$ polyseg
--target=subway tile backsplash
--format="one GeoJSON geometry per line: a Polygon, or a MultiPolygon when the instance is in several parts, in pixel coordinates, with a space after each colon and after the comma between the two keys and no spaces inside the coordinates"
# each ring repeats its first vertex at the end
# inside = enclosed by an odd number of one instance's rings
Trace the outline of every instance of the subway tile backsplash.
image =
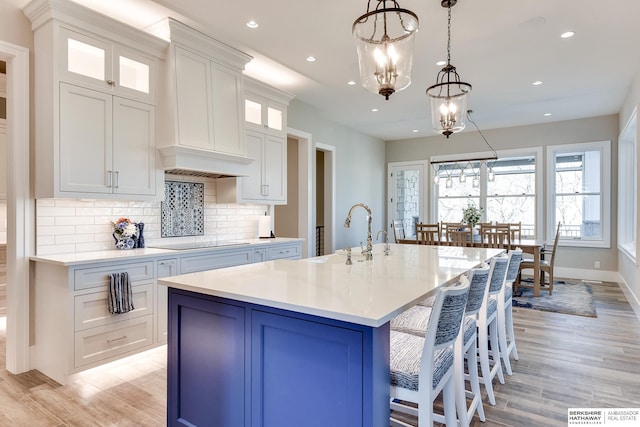
{"type": "Polygon", "coordinates": [[[204,183],[204,235],[187,237],[161,238],[161,201],[149,202],[64,199],[36,199],[36,254],[44,255],[115,249],[111,222],[121,217],[129,217],[132,221],[145,223],[144,232],[146,246],[157,244],[197,242],[211,240],[226,240],[249,239],[258,237],[257,219],[269,208],[265,205],[217,204],[216,199],[216,187],[214,179],[193,178],[184,176],[166,176],[173,181],[198,182],[204,183]]]}

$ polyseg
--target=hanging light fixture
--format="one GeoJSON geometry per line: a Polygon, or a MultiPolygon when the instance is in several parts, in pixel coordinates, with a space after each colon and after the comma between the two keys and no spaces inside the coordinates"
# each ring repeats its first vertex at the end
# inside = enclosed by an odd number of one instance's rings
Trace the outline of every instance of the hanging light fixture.
{"type": "Polygon", "coordinates": [[[383,95],[387,101],[390,95],[407,87],[411,82],[411,74],[413,58],[414,35],[418,30],[419,22],[416,14],[406,9],[401,9],[396,0],[377,0],[376,10],[370,10],[371,0],[369,0],[366,13],[355,20],[352,27],[352,32],[355,39],[359,62],[361,84],[366,90],[383,95]]]}
{"type": "Polygon", "coordinates": [[[457,2],[457,0],[441,0],[442,7],[448,8],[448,28],[447,51],[447,63],[438,74],[436,83],[428,88],[426,92],[430,99],[432,128],[437,133],[445,135],[448,139],[451,134],[461,131],[465,128],[465,118],[467,109],[468,95],[472,88],[470,84],[460,81],[460,77],[455,68],[451,63],[451,9],[457,2]]]}

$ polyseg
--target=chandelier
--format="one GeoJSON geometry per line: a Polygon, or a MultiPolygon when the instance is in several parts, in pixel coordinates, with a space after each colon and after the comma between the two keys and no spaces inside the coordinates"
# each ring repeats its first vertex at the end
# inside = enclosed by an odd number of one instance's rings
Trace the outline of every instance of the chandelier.
{"type": "Polygon", "coordinates": [[[448,28],[447,51],[447,63],[438,74],[436,83],[428,88],[426,92],[430,100],[432,129],[437,133],[441,133],[448,138],[452,134],[460,131],[465,128],[465,118],[467,110],[468,95],[472,88],[470,84],[460,81],[460,77],[456,69],[451,63],[451,9],[457,2],[457,0],[441,0],[442,7],[448,8],[448,28]]]}
{"type": "Polygon", "coordinates": [[[352,27],[352,33],[356,41],[360,72],[360,78],[362,86],[369,91],[380,94],[388,100],[390,95],[407,87],[411,82],[411,74],[413,58],[414,35],[418,30],[418,18],[416,14],[408,10],[400,8],[396,0],[377,0],[376,10],[370,10],[371,0],[369,0],[366,13],[355,20],[352,27]],[[388,2],[391,7],[387,7],[388,2]]]}

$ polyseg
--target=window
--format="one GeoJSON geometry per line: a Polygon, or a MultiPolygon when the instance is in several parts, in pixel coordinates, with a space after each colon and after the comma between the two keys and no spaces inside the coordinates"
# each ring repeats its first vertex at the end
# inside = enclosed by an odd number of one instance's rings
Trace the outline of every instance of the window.
{"type": "Polygon", "coordinates": [[[618,177],[618,248],[630,257],[637,262],[637,221],[638,199],[637,195],[638,187],[637,160],[638,159],[637,142],[638,131],[637,124],[637,115],[635,110],[619,138],[618,177]]]}
{"type": "MultiPolygon", "coordinates": [[[[540,209],[541,204],[537,200],[541,192],[542,185],[539,159],[541,155],[541,148],[536,149],[508,150],[497,152],[498,160],[460,161],[447,162],[447,157],[432,158],[432,162],[445,162],[432,164],[433,174],[435,208],[434,217],[437,221],[450,222],[459,222],[462,217],[462,209],[471,204],[482,207],[484,211],[482,221],[522,223],[522,237],[536,238],[538,233],[537,225],[542,213],[540,209]]],[[[484,153],[476,154],[475,158],[489,157],[484,153]]]]}
{"type": "Polygon", "coordinates": [[[547,148],[549,178],[548,185],[547,239],[552,238],[555,233],[556,223],[561,222],[559,244],[570,246],[606,247],[610,245],[610,141],[552,146],[547,148]]]}

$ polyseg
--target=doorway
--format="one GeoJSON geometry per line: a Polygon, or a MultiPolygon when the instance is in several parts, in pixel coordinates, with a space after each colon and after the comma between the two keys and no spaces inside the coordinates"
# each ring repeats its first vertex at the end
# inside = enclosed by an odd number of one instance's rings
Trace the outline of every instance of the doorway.
{"type": "Polygon", "coordinates": [[[326,144],[316,143],[316,198],[315,245],[315,255],[319,256],[333,253],[335,214],[334,206],[335,192],[335,147],[326,144]]]}

